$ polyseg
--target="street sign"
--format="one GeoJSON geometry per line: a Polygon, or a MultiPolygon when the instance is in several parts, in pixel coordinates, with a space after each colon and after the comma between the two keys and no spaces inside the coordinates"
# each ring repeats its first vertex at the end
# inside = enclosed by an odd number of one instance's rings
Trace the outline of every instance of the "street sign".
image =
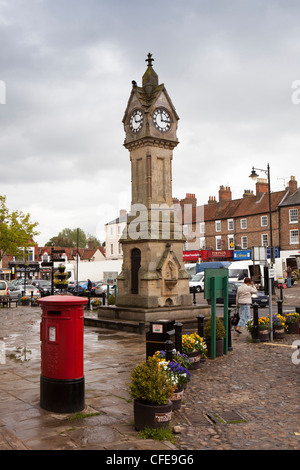
{"type": "Polygon", "coordinates": [[[233,259],[236,260],[251,260],[251,250],[238,250],[233,252],[233,259]]]}
{"type": "Polygon", "coordinates": [[[275,278],[275,269],[273,268],[269,268],[269,278],[275,278]]]}

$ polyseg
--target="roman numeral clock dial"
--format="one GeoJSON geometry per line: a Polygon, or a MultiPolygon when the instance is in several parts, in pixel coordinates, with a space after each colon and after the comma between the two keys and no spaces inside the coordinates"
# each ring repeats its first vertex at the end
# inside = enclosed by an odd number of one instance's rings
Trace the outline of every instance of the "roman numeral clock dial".
{"type": "Polygon", "coordinates": [[[141,129],[143,125],[143,114],[139,109],[135,109],[137,110],[134,110],[130,118],[130,119],[129,123],[131,132],[135,134],[136,133],[138,133],[141,129]]]}
{"type": "Polygon", "coordinates": [[[154,125],[158,130],[162,132],[166,132],[170,129],[171,123],[171,119],[169,114],[165,109],[161,108],[157,108],[154,112],[152,116],[152,118],[154,125]]]}

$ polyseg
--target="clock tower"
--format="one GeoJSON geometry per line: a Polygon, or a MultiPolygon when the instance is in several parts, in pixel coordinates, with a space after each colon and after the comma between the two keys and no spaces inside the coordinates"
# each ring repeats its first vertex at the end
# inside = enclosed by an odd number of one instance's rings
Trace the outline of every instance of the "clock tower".
{"type": "Polygon", "coordinates": [[[126,227],[121,238],[123,257],[122,271],[118,278],[118,293],[116,301],[117,307],[133,307],[147,309],[158,309],[164,307],[187,307],[192,305],[192,297],[189,293],[189,278],[183,264],[183,251],[185,239],[182,232],[181,215],[176,219],[176,210],[173,206],[172,193],[172,168],[173,150],[178,145],[177,130],[179,117],[164,85],[159,83],[158,77],[152,66],[153,59],[150,52],[146,60],[147,68],[142,78],[142,87],[134,81],[123,119],[125,134],[124,146],[129,151],[131,164],[131,207],[126,227]]]}

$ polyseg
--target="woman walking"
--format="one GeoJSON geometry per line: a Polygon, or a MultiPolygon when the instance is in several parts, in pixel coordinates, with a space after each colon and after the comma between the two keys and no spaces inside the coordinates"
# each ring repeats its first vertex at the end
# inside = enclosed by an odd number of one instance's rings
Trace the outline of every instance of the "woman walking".
{"type": "Polygon", "coordinates": [[[251,318],[250,307],[252,303],[252,294],[257,293],[257,290],[254,285],[253,281],[248,277],[244,279],[244,284],[239,287],[237,291],[236,304],[237,308],[240,308],[240,319],[237,326],[235,330],[237,333],[241,334],[240,328],[246,325],[251,318]]]}

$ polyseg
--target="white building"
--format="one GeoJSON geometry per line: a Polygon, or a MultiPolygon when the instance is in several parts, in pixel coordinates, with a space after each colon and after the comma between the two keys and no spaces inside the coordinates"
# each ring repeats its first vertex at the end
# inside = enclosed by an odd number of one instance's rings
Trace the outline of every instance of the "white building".
{"type": "Polygon", "coordinates": [[[126,226],[127,220],[127,210],[120,210],[120,216],[105,225],[106,243],[106,259],[122,259],[123,256],[121,242],[120,244],[120,239],[123,231],[126,226]]]}

